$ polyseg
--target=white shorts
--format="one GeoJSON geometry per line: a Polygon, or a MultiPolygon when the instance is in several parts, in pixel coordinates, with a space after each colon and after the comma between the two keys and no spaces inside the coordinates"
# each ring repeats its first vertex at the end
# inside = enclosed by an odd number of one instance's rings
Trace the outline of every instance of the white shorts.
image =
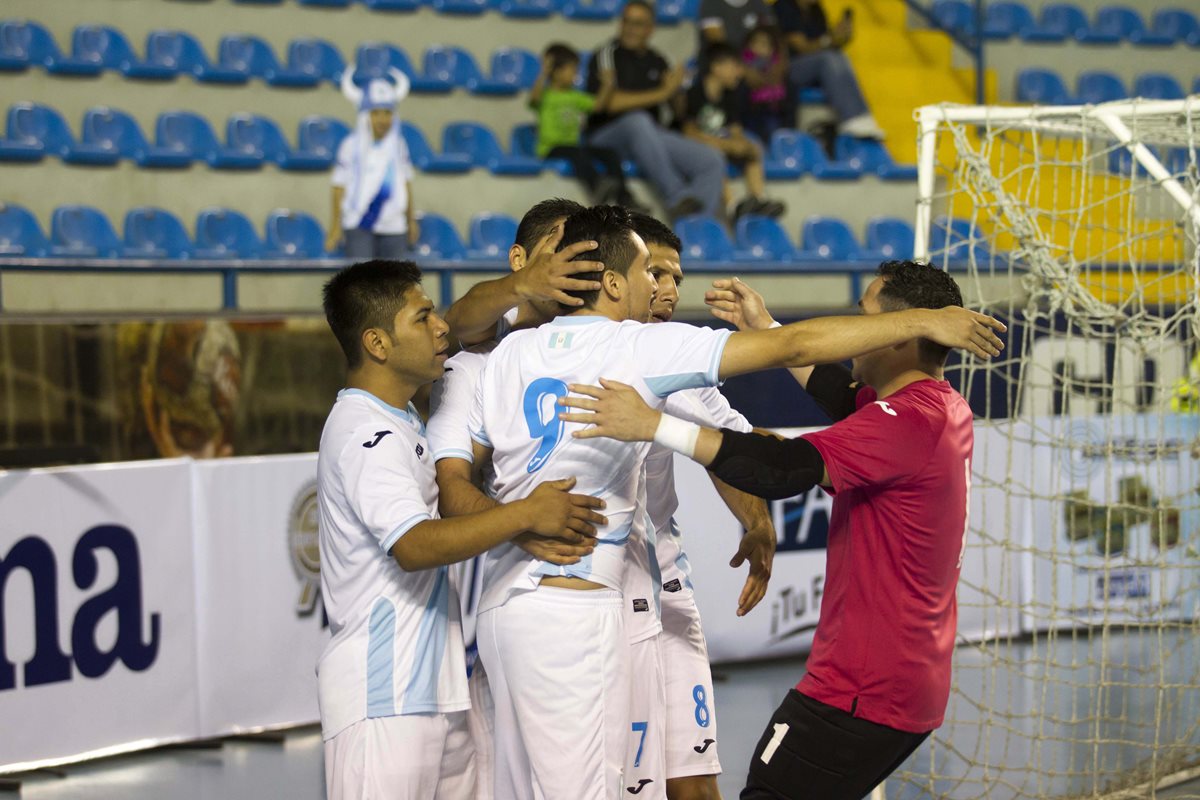
{"type": "Polygon", "coordinates": [[[628,793],[637,795],[640,800],[666,800],[666,709],[664,668],[660,633],[629,646],[631,673],[630,737],[625,760],[624,781],[628,793]]]}
{"type": "Polygon", "coordinates": [[[666,774],[668,779],[702,775],[715,775],[721,772],[717,749],[717,728],[711,671],[699,614],[692,591],[684,589],[675,593],[664,592],[661,596],[662,636],[662,659],[667,666],[665,686],[667,742],[666,753],[666,774]]]}
{"type": "Polygon", "coordinates": [[[486,666],[495,708],[494,800],[615,800],[623,794],[622,770],[629,730],[628,646],[623,629],[621,594],[610,590],[577,590],[542,586],[535,591],[515,595],[501,606],[478,615],[477,639],[481,657],[486,666]]]}
{"type": "Polygon", "coordinates": [[[468,681],[471,707],[467,712],[468,727],[475,754],[476,778],[475,800],[489,800],[493,797],[494,761],[494,726],[495,710],[487,675],[481,658],[476,660],[468,681]]]}
{"type": "Polygon", "coordinates": [[[460,800],[474,796],[475,776],[474,756],[467,724],[466,711],[444,714],[401,715],[360,720],[324,742],[325,775],[328,800],[460,800]]]}

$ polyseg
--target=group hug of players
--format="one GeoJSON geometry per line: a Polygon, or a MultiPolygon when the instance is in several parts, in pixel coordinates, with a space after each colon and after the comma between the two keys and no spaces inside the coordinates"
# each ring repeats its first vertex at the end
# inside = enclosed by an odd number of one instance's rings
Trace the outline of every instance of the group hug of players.
{"type": "Polygon", "coordinates": [[[347,358],[348,376],[322,432],[318,464],[321,583],[332,635],[317,668],[329,798],[581,800],[718,798],[718,738],[711,674],[680,532],[675,524],[674,453],[702,463],[745,532],[730,566],[751,565],[737,613],[747,614],[765,594],[776,539],[763,498],[793,496],[819,484],[834,494],[824,601],[805,675],[770,718],[755,750],[741,798],[859,799],[895,769],[943,719],[956,621],[955,589],[964,549],[973,437],[971,409],[941,375],[950,347],[989,357],[1000,353],[999,321],[962,308],[961,293],[946,272],[913,262],[885,262],[859,302],[862,314],[778,325],[754,290],[736,278],[716,281],[705,301],[734,331],[669,322],[680,297],[680,242],[661,221],[616,207],[547,200],[526,213],[509,254],[511,275],[477,285],[439,317],[411,262],[369,261],[339,271],[324,288],[325,315],[347,358]],[[824,430],[787,441],[753,428],[715,388],[730,375],[786,367],[835,422],[824,430]],[[479,657],[468,680],[454,564],[483,554],[476,636],[479,657]],[[431,384],[428,414],[417,409],[431,384]]]}

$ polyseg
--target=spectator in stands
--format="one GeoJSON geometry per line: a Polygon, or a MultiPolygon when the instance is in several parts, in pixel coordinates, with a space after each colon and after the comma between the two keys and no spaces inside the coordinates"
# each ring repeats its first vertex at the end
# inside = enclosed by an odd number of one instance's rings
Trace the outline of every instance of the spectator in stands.
{"type": "Polygon", "coordinates": [[[363,90],[354,84],[352,71],[348,70],[342,79],[342,91],[359,108],[355,129],[339,146],[332,178],[332,218],[325,248],[332,253],[343,241],[345,256],[358,260],[377,258],[404,259],[419,239],[419,229],[415,217],[412,188],[413,169],[405,142],[400,133],[396,107],[407,95],[410,81],[398,70],[391,70],[392,81],[372,79],[363,90]]]}
{"type": "Polygon", "coordinates": [[[682,117],[682,128],[686,136],[721,151],[725,157],[743,168],[748,195],[734,208],[733,219],[748,213],[777,217],[784,212],[785,206],[778,201],[766,199],[762,147],[744,133],[742,122],[748,100],[747,90],[742,80],[743,66],[737,50],[729,44],[718,42],[708,46],[704,61],[706,67],[687,92],[682,117]]]}
{"type": "Polygon", "coordinates": [[[819,0],[777,0],[774,11],[790,52],[789,81],[793,94],[803,88],[816,87],[822,90],[838,118],[838,133],[857,138],[884,139],[884,133],[868,109],[852,66],[842,50],[851,40],[853,33],[853,18],[849,8],[837,24],[831,29],[819,0]]]}
{"type": "Polygon", "coordinates": [[[593,95],[574,88],[580,60],[578,52],[566,44],[557,43],[549,45],[543,55],[542,69],[531,91],[529,105],[538,112],[537,155],[541,158],[564,158],[572,164],[576,176],[585,186],[594,204],[618,204],[631,207],[634,203],[625,183],[620,155],[612,149],[581,144],[581,133],[585,113],[604,111],[615,89],[611,72],[602,73],[598,95],[593,95]],[[596,160],[604,164],[604,176],[598,174],[595,165],[596,160]]]}
{"type": "Polygon", "coordinates": [[[664,128],[659,117],[663,105],[672,99],[682,85],[683,71],[679,66],[671,67],[663,56],[649,46],[655,19],[652,6],[644,0],[628,0],[622,12],[618,37],[595,52],[589,65],[587,88],[593,95],[599,91],[604,72],[616,87],[604,111],[590,115],[587,126],[588,144],[595,146],[613,148],[624,158],[634,161],[661,195],[672,219],[701,211],[716,215],[721,213],[725,162],[720,153],[712,148],[664,128]]]}
{"type": "Polygon", "coordinates": [[[699,8],[699,39],[697,54],[700,60],[699,67],[702,72],[705,65],[704,60],[707,49],[713,43],[722,42],[738,48],[745,42],[750,32],[762,25],[771,24],[774,18],[767,0],[701,0],[699,8]]]}
{"type": "Polygon", "coordinates": [[[776,129],[794,127],[796,114],[793,93],[789,92],[787,84],[788,58],[781,36],[777,28],[771,25],[759,25],[746,36],[742,51],[745,83],[749,91],[749,102],[743,118],[744,127],[764,142],[768,142],[776,129]]]}

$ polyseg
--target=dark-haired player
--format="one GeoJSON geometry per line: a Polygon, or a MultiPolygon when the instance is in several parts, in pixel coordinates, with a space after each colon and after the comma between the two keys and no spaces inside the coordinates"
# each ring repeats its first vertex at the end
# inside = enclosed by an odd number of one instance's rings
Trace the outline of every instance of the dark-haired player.
{"type": "Polygon", "coordinates": [[[458,604],[445,565],[470,558],[526,530],[583,541],[605,519],[591,509],[602,505],[592,497],[567,493],[576,481],[569,478],[543,485],[526,500],[455,519],[437,519],[437,486],[423,424],[410,402],[417,388],[442,376],[448,329],[421,288],[419,269],[411,262],[369,261],[343,269],[324,286],[325,316],[345,355],[348,369],[347,388],[340,392],[321,434],[318,463],[319,544],[321,559],[321,587],[332,636],[318,663],[318,696],[323,730],[327,792],[330,799],[376,797],[459,800],[473,793],[476,774],[465,720],[468,698],[458,604]]]}
{"type": "MultiPolygon", "coordinates": [[[[852,372],[835,363],[796,371],[796,377],[836,422],[828,429],[792,440],[701,427],[650,410],[633,388],[608,382],[608,390],[571,387],[596,399],[571,399],[565,403],[594,413],[563,414],[564,421],[596,425],[573,435],[585,439],[601,435],[624,441],[657,441],[698,461],[731,485],[768,497],[791,497],[820,483],[835,495],[830,525],[825,593],[805,676],[773,715],[753,754],[743,799],[859,800],[898,767],[942,721],[948,698],[956,619],[955,591],[965,545],[973,438],[972,415],[967,403],[941,376],[949,347],[919,336],[856,356],[852,372]]],[[[880,319],[892,310],[957,306],[963,301],[957,285],[947,273],[915,262],[886,262],[859,302],[865,319],[880,319]]],[[[759,295],[738,281],[728,281],[709,296],[711,304],[741,326],[762,330],[774,324],[759,295]]]]}

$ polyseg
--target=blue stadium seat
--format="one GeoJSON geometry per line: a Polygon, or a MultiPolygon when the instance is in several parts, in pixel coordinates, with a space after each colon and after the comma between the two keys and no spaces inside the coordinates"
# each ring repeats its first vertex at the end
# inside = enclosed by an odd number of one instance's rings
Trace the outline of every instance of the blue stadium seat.
{"type": "Polygon", "coordinates": [[[298,0],[299,5],[305,5],[322,7],[343,8],[350,6],[350,0],[298,0]]]}
{"type": "Polygon", "coordinates": [[[1152,33],[1147,29],[1139,13],[1134,9],[1124,6],[1109,6],[1098,9],[1091,31],[1095,34],[1114,36],[1140,46],[1171,46],[1174,42],[1173,37],[1152,33]]]}
{"type": "Polygon", "coordinates": [[[245,216],[234,210],[222,208],[213,208],[202,211],[197,217],[194,256],[199,259],[253,259],[261,256],[262,246],[254,227],[245,216]]]}
{"type": "Polygon", "coordinates": [[[293,171],[313,171],[326,169],[329,162],[322,157],[293,152],[279,128],[273,121],[259,115],[240,113],[231,116],[228,121],[226,135],[230,149],[240,154],[275,164],[284,170],[293,171]]]}
{"type": "Polygon", "coordinates": [[[1192,85],[1191,94],[1200,94],[1200,76],[1197,76],[1194,80],[1192,85]]]}
{"type": "Polygon", "coordinates": [[[434,79],[428,79],[414,68],[406,53],[398,47],[384,43],[367,43],[360,45],[356,53],[355,82],[361,85],[370,80],[377,79],[388,79],[388,70],[394,67],[409,77],[411,84],[411,91],[418,93],[444,93],[454,88],[452,83],[434,79]]]}
{"type": "Polygon", "coordinates": [[[459,15],[478,15],[488,10],[489,0],[432,0],[431,5],[437,13],[459,15]]]}
{"type": "Polygon", "coordinates": [[[320,159],[327,167],[331,166],[336,157],[337,150],[341,142],[350,132],[346,124],[334,118],[317,116],[309,116],[301,120],[298,127],[296,156],[320,159]]]}
{"type": "Polygon", "coordinates": [[[846,163],[830,161],[819,143],[810,135],[792,130],[776,130],[772,136],[764,167],[767,179],[790,179],[809,173],[819,180],[851,180],[859,178],[862,171],[846,163]]]}
{"type": "Polygon", "coordinates": [[[733,261],[734,255],[734,247],[724,227],[714,219],[705,215],[694,215],[681,218],[675,222],[675,232],[683,242],[683,255],[686,262],[700,261],[721,262],[733,261]]]}
{"type": "Polygon", "coordinates": [[[1200,46],[1200,21],[1192,12],[1179,8],[1159,10],[1155,15],[1150,30],[1156,35],[1170,37],[1174,43],[1184,43],[1193,47],[1200,46]]]}
{"type": "Polygon", "coordinates": [[[341,54],[335,46],[326,40],[314,38],[303,38],[290,41],[288,49],[288,70],[293,73],[307,76],[317,82],[327,80],[337,84],[340,80],[346,66],[341,54]]]}
{"type": "Polygon", "coordinates": [[[1038,26],[1022,37],[1024,41],[1039,42],[1059,42],[1087,34],[1089,25],[1086,16],[1080,8],[1071,4],[1060,3],[1043,6],[1038,26]]]}
{"type": "Polygon", "coordinates": [[[895,163],[882,143],[875,140],[861,139],[845,136],[838,136],[835,142],[835,151],[838,163],[843,163],[863,173],[873,174],[882,179],[892,181],[912,181],[917,179],[917,169],[915,165],[903,165],[895,163]]]}
{"type": "Polygon", "coordinates": [[[1144,98],[1163,100],[1176,100],[1185,98],[1185,93],[1181,85],[1171,75],[1164,73],[1145,73],[1137,77],[1132,96],[1144,98]]]}
{"type": "Polygon", "coordinates": [[[455,228],[446,218],[436,214],[425,212],[417,215],[420,234],[415,253],[422,259],[456,261],[466,258],[466,250],[455,228]]]}
{"type": "Polygon", "coordinates": [[[543,19],[559,12],[560,8],[560,0],[497,0],[494,4],[495,9],[503,15],[511,18],[528,19],[543,19]]]}
{"type": "Polygon", "coordinates": [[[47,106],[31,103],[19,103],[10,108],[8,116],[8,140],[0,145],[0,158],[11,154],[7,152],[10,146],[15,146],[12,160],[37,160],[30,157],[23,157],[25,152],[32,156],[33,149],[39,146],[44,154],[57,157],[69,163],[99,166],[114,165],[120,158],[119,150],[110,143],[77,142],[64,119],[57,111],[47,106]]]}
{"type": "Polygon", "coordinates": [[[241,153],[220,144],[207,120],[195,113],[184,111],[160,113],[156,125],[156,137],[158,145],[183,154],[189,154],[194,160],[202,160],[217,169],[253,169],[261,167],[263,162],[261,158],[241,153]]]}
{"type": "Polygon", "coordinates": [[[1200,174],[1193,166],[1192,156],[1187,148],[1179,147],[1168,150],[1163,163],[1167,170],[1176,177],[1187,176],[1193,184],[1200,182],[1200,174]]]}
{"type": "Polygon", "coordinates": [[[412,163],[419,171],[434,173],[461,173],[470,171],[473,165],[471,157],[463,153],[444,153],[440,155],[435,154],[418,127],[401,119],[400,125],[401,133],[405,140],[412,163]]]}
{"type": "Polygon", "coordinates": [[[81,140],[85,143],[114,149],[123,158],[133,160],[139,167],[158,168],[180,168],[188,166],[193,160],[191,156],[172,149],[150,145],[145,138],[137,122],[128,114],[122,111],[105,107],[97,107],[85,112],[81,127],[81,140]]]}
{"type": "Polygon", "coordinates": [[[320,80],[309,74],[284,68],[279,62],[270,46],[259,37],[244,35],[230,35],[222,38],[219,45],[219,62],[221,67],[246,73],[251,76],[261,78],[271,85],[291,87],[303,86],[312,87],[320,80]]]}
{"type": "Polygon", "coordinates": [[[1130,95],[1122,80],[1115,74],[1099,70],[1083,72],[1079,74],[1077,82],[1077,95],[1079,102],[1086,104],[1097,104],[1126,98],[1130,95]]]}
{"type": "Polygon", "coordinates": [[[48,251],[49,245],[35,217],[24,207],[12,204],[0,203],[0,257],[23,257],[36,258],[45,256],[48,251]]]}
{"type": "Polygon", "coordinates": [[[469,248],[466,256],[471,259],[506,259],[508,250],[515,241],[518,224],[516,220],[505,213],[477,213],[471,220],[469,226],[469,248]]]}
{"type": "Polygon", "coordinates": [[[0,70],[13,71],[23,70],[33,66],[45,67],[60,57],[57,45],[49,32],[40,24],[30,21],[9,20],[0,23],[0,70]]]}
{"type": "Polygon", "coordinates": [[[68,55],[55,51],[45,62],[46,69],[53,74],[84,75],[99,75],[105,68],[103,48],[107,41],[104,37],[95,35],[95,26],[79,26],[74,30],[72,40],[72,53],[68,55]]]}
{"type": "Polygon", "coordinates": [[[169,80],[175,78],[179,72],[174,68],[146,63],[138,58],[128,40],[122,32],[110,26],[89,25],[76,27],[74,34],[74,50],[77,56],[81,54],[91,54],[104,68],[121,72],[125,77],[146,80],[169,80]]]}
{"type": "Polygon", "coordinates": [[[324,245],[324,233],[320,224],[315,218],[304,212],[282,209],[275,209],[266,218],[263,257],[275,259],[317,259],[325,256],[324,245]]]}
{"type": "Polygon", "coordinates": [[[473,56],[464,49],[459,47],[435,45],[426,49],[423,60],[423,77],[427,84],[426,91],[434,91],[434,85],[439,86],[441,91],[450,91],[455,87],[475,91],[482,81],[482,76],[473,56]]]}
{"type": "Polygon", "coordinates": [[[796,260],[797,252],[782,226],[774,219],[763,216],[749,214],[741,216],[736,222],[735,239],[737,248],[750,260],[788,262],[796,260]]]}
{"type": "Polygon", "coordinates": [[[1143,179],[1150,174],[1140,162],[1136,162],[1134,156],[1126,147],[1117,145],[1108,154],[1108,171],[1113,174],[1128,177],[1134,174],[1136,168],[1136,176],[1143,179]]]}
{"type": "Polygon", "coordinates": [[[620,12],[623,5],[622,0],[564,0],[562,7],[562,15],[568,19],[605,21],[614,19],[620,12]]]}
{"type": "Polygon", "coordinates": [[[1036,23],[1030,9],[1021,2],[993,2],[986,5],[982,34],[986,40],[1003,40],[1015,37],[1024,38],[1026,34],[1036,28],[1036,23]]]}
{"type": "Polygon", "coordinates": [[[982,234],[977,228],[972,236],[971,222],[965,219],[940,216],[934,219],[931,227],[930,244],[931,262],[937,265],[947,262],[965,262],[973,251],[977,261],[987,261],[989,256],[982,234]]]}
{"type": "Polygon", "coordinates": [[[409,12],[418,10],[422,4],[421,0],[361,0],[370,9],[376,11],[409,12]]]}
{"type": "Polygon", "coordinates": [[[120,255],[120,243],[108,219],[97,209],[83,205],[69,205],[56,208],[52,215],[50,256],[64,258],[111,258],[120,255]]]}
{"type": "Polygon", "coordinates": [[[1043,13],[1043,22],[1048,18],[1061,18],[1064,25],[1076,41],[1089,44],[1117,44],[1123,39],[1121,35],[1110,30],[1100,30],[1089,23],[1083,10],[1077,6],[1067,3],[1044,6],[1043,13]]]}
{"type": "Polygon", "coordinates": [[[192,244],[181,221],[174,215],[160,208],[143,207],[130,210],[124,218],[124,240],[122,252],[126,258],[167,259],[181,259],[191,257],[192,244]]]}
{"type": "MultiPolygon", "coordinates": [[[[515,156],[536,158],[536,152],[537,132],[535,124],[529,123],[515,126],[512,130],[510,152],[515,156]]],[[[564,177],[574,177],[573,165],[565,159],[559,158],[548,158],[542,160],[543,169],[548,169],[564,177]]]]}
{"type": "Polygon", "coordinates": [[[867,222],[865,241],[865,247],[861,256],[872,261],[905,260],[913,258],[914,236],[913,228],[904,220],[888,217],[873,217],[867,222]]]}
{"type": "Polygon", "coordinates": [[[655,5],[656,20],[658,24],[670,26],[686,21],[698,21],[699,4],[698,0],[658,0],[655,5]]]}
{"type": "Polygon", "coordinates": [[[530,176],[540,174],[543,165],[540,159],[517,155],[506,155],[501,148],[493,132],[481,124],[472,122],[449,123],[444,129],[442,149],[445,154],[461,154],[467,156],[474,166],[485,168],[497,175],[517,175],[530,176]]]}
{"type": "Polygon", "coordinates": [[[1051,70],[1039,69],[1024,69],[1017,72],[1016,98],[1018,102],[1045,105],[1066,105],[1071,103],[1072,99],[1061,77],[1051,70]]]}
{"type": "Polygon", "coordinates": [[[933,4],[931,10],[932,15],[936,22],[944,29],[972,37],[975,29],[974,7],[963,0],[937,0],[933,4]]]}
{"type": "Polygon", "coordinates": [[[7,114],[6,135],[0,142],[0,161],[21,161],[26,162],[39,161],[48,154],[46,143],[36,131],[30,128],[27,114],[17,112],[18,106],[12,106],[7,114]]]}
{"type": "Polygon", "coordinates": [[[847,261],[862,259],[862,251],[852,231],[842,220],[823,216],[812,216],[805,220],[802,229],[802,246],[799,252],[800,258],[807,260],[836,261],[847,261]]]}
{"type": "Polygon", "coordinates": [[[146,49],[146,62],[155,66],[172,68],[181,73],[188,73],[201,82],[231,84],[246,83],[249,75],[243,71],[225,69],[210,63],[198,41],[190,34],[180,31],[154,31],[148,35],[146,49]]]}
{"type": "Polygon", "coordinates": [[[513,94],[530,89],[533,85],[541,68],[540,60],[531,52],[518,48],[502,48],[494,52],[491,59],[491,71],[489,79],[473,89],[476,93],[487,94],[513,94]]]}
{"type": "Polygon", "coordinates": [[[284,0],[234,0],[232,1],[238,4],[257,5],[280,5],[284,0]]]}

